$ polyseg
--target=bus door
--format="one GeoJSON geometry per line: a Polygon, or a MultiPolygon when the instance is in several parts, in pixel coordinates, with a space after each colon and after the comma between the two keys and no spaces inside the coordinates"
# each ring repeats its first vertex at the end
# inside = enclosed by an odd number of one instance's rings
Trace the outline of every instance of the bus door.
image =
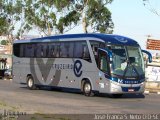
{"type": "Polygon", "coordinates": [[[108,92],[110,88],[109,85],[110,73],[111,75],[110,70],[110,58],[106,50],[104,49],[99,48],[98,51],[98,61],[97,63],[99,71],[100,69],[99,74],[99,82],[98,80],[99,87],[99,91],[103,93],[106,93],[107,90],[108,92]]]}
{"type": "Polygon", "coordinates": [[[98,64],[97,64],[99,69],[104,73],[106,74],[104,75],[109,77],[110,75],[110,70],[109,66],[110,62],[110,59],[108,55],[107,51],[106,51],[103,49],[98,49],[98,64]]]}

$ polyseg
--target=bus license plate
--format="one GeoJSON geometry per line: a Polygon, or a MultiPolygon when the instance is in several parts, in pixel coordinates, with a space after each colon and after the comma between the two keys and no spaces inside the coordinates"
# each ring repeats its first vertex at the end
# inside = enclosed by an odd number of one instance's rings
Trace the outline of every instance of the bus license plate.
{"type": "Polygon", "coordinates": [[[128,92],[134,92],[134,89],[128,89],[128,92]]]}

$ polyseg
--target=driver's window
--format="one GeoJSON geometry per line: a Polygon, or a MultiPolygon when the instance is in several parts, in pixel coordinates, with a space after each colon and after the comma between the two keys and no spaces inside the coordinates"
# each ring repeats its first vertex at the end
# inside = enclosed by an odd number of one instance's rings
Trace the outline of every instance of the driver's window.
{"type": "Polygon", "coordinates": [[[98,68],[102,71],[106,73],[109,73],[109,70],[107,58],[107,54],[103,51],[99,51],[98,54],[99,52],[98,59],[98,68]]]}

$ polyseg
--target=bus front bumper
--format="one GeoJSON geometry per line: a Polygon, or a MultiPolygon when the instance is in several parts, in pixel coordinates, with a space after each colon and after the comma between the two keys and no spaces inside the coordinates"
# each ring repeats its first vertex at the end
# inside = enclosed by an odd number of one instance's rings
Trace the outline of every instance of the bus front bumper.
{"type": "Polygon", "coordinates": [[[143,82],[139,84],[122,84],[112,81],[110,83],[110,93],[113,94],[117,94],[132,93],[144,93],[144,89],[145,87],[144,82],[143,82]]]}

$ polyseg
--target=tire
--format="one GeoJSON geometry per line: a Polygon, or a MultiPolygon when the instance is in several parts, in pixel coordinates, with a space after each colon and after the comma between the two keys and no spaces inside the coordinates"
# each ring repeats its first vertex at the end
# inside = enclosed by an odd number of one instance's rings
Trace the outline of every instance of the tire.
{"type": "Polygon", "coordinates": [[[86,96],[94,96],[94,92],[93,94],[91,83],[89,81],[85,81],[83,85],[83,94],[86,96]]]}
{"type": "Polygon", "coordinates": [[[35,83],[34,85],[34,80],[32,76],[28,76],[27,79],[27,85],[28,89],[33,90],[37,89],[36,88],[35,83]]]}

